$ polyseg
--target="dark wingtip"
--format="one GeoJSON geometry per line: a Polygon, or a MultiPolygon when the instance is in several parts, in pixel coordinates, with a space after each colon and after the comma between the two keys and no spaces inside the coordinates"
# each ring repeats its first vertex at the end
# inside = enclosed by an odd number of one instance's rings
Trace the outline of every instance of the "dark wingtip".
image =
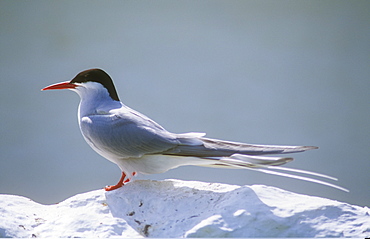
{"type": "Polygon", "coordinates": [[[318,149],[320,148],[316,146],[304,146],[305,150],[309,150],[318,149]]]}

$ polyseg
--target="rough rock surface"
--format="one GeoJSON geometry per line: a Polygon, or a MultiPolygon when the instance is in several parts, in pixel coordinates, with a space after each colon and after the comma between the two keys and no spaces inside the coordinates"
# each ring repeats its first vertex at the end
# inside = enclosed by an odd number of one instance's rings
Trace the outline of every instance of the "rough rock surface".
{"type": "Polygon", "coordinates": [[[42,205],[23,197],[10,195],[0,195],[0,237],[115,237],[119,236],[128,237],[363,237],[370,237],[370,210],[366,207],[361,207],[322,198],[302,195],[263,185],[243,186],[173,180],[159,181],[137,180],[117,190],[106,193],[103,189],[76,195],[56,205],[42,205]]]}

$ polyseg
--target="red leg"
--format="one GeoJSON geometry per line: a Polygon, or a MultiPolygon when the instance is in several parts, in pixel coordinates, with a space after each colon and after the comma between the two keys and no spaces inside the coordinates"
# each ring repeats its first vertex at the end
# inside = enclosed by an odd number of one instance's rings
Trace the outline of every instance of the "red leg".
{"type": "Polygon", "coordinates": [[[112,186],[107,186],[105,187],[105,191],[111,191],[119,188],[123,186],[125,182],[124,181],[124,180],[126,176],[127,175],[123,172],[122,171],[122,175],[119,181],[116,185],[112,186]]]}
{"type": "MultiPolygon", "coordinates": [[[[123,186],[124,184],[129,182],[130,180],[130,178],[129,178],[125,180],[126,176],[126,175],[123,171],[121,177],[119,181],[116,185],[111,186],[107,186],[105,187],[105,191],[110,191],[115,190],[123,186]]],[[[134,172],[133,171],[132,176],[135,176],[136,174],[136,172],[134,172]]]]}

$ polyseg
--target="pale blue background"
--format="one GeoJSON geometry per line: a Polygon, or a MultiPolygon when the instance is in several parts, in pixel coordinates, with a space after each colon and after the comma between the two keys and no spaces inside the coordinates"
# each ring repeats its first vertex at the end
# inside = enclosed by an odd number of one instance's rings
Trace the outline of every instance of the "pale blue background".
{"type": "Polygon", "coordinates": [[[69,80],[82,70],[94,67],[104,68],[113,78],[122,101],[131,107],[149,116],[171,131],[178,132],[196,131],[207,132],[209,137],[263,144],[316,145],[321,149],[295,155],[296,161],[289,163],[290,167],[315,171],[338,177],[340,185],[349,188],[352,192],[346,193],[320,185],[243,170],[222,170],[193,167],[184,167],[158,175],[140,176],[139,178],[158,179],[173,178],[245,185],[252,184],[267,184],[300,193],[320,196],[360,205],[370,205],[370,162],[369,158],[370,138],[370,112],[369,45],[370,1],[362,1],[135,1],[4,1],[0,2],[0,98],[1,129],[0,193],[23,195],[42,203],[55,203],[73,195],[116,183],[121,175],[118,167],[99,156],[85,143],[79,131],[76,114],[79,99],[76,93],[67,91],[41,92],[40,88],[53,83],[69,80]]]}

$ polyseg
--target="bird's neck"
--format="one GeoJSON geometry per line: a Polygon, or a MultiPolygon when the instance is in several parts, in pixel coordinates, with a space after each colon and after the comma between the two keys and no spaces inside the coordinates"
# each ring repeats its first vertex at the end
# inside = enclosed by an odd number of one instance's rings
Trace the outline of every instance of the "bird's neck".
{"type": "Polygon", "coordinates": [[[91,94],[91,91],[90,94],[85,94],[87,95],[80,94],[80,98],[81,98],[79,106],[78,115],[79,119],[80,119],[85,116],[92,115],[104,114],[108,114],[110,110],[115,109],[122,107],[122,103],[120,101],[116,101],[112,99],[109,95],[104,93],[102,94],[97,92],[96,94],[91,94]]]}

